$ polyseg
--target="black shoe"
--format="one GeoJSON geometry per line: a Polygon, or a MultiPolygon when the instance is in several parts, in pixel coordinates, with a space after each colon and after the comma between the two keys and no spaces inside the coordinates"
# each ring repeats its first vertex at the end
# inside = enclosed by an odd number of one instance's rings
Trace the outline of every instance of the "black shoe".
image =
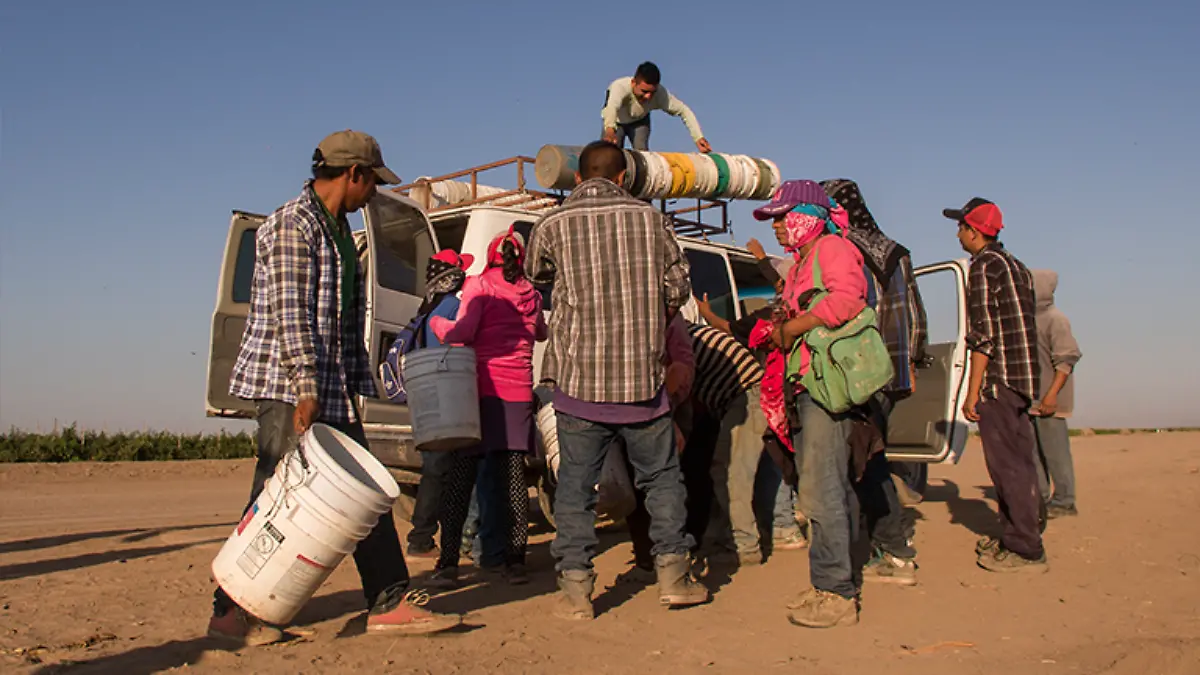
{"type": "Polygon", "coordinates": [[[1047,519],[1053,519],[1070,516],[1077,516],[1078,512],[1076,506],[1062,506],[1054,505],[1047,508],[1047,519]]]}

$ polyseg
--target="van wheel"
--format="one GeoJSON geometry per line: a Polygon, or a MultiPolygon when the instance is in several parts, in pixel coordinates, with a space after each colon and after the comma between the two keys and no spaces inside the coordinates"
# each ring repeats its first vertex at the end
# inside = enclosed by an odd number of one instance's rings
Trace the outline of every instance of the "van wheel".
{"type": "Polygon", "coordinates": [[[550,527],[556,529],[553,512],[554,494],[554,486],[543,473],[538,479],[537,488],[537,498],[539,510],[550,527]]]}

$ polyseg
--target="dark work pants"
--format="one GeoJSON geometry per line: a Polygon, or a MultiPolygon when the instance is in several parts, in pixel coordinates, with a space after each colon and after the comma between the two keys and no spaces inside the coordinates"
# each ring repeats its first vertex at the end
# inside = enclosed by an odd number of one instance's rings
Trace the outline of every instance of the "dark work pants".
{"type": "Polygon", "coordinates": [[[648,143],[651,131],[650,116],[648,113],[644,118],[625,124],[618,123],[616,131],[617,135],[616,143],[619,147],[623,147],[626,139],[628,138],[633,149],[638,150],[645,151],[649,150],[648,143]]]}
{"type": "MultiPolygon", "coordinates": [[[[869,459],[862,478],[856,486],[861,507],[866,518],[867,531],[872,546],[900,558],[914,558],[917,552],[909,545],[903,509],[894,483],[891,477],[892,469],[884,453],[880,453],[869,459]]],[[[879,425],[883,436],[887,438],[887,425],[896,400],[885,393],[876,394],[871,410],[875,423],[879,425]]]]}
{"type": "MultiPolygon", "coordinates": [[[[693,426],[680,459],[680,466],[687,496],[687,515],[684,530],[693,537],[696,549],[700,546],[710,518],[715,498],[715,489],[711,472],[721,421],[708,414],[697,412],[693,419],[693,426]]],[[[651,553],[653,543],[650,534],[650,516],[645,505],[645,492],[636,490],[637,505],[635,509],[626,519],[632,542],[636,565],[645,569],[654,569],[654,557],[651,553]]]]}
{"type": "MultiPolygon", "coordinates": [[[[360,576],[367,609],[373,608],[383,591],[401,591],[407,588],[410,578],[391,511],[381,516],[375,527],[356,547],[353,557],[360,576]]],[[[268,478],[274,474],[277,465],[284,455],[295,448],[298,443],[293,424],[295,407],[284,402],[266,400],[256,402],[258,456],[250,497],[243,514],[258,498],[268,478]]],[[[360,422],[328,424],[345,434],[367,449],[368,444],[360,422]]],[[[237,605],[219,586],[214,595],[214,615],[222,616],[237,605]]]]}
{"type": "Polygon", "coordinates": [[[421,451],[422,465],[420,482],[411,520],[412,528],[407,536],[410,552],[431,550],[434,546],[434,538],[438,528],[438,509],[444,498],[447,477],[454,460],[454,452],[421,451]]]}
{"type": "Polygon", "coordinates": [[[1042,505],[1034,459],[1036,442],[1032,423],[1027,413],[1029,402],[1011,389],[1000,387],[996,398],[983,400],[977,405],[978,423],[987,468],[996,491],[1002,527],[1001,544],[1007,549],[1027,559],[1038,559],[1044,554],[1039,522],[1042,505]]]}

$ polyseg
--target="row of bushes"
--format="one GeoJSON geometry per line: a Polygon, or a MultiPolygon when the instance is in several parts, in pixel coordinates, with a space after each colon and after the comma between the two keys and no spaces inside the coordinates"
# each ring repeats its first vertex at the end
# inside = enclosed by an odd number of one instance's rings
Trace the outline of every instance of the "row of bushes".
{"type": "Polygon", "coordinates": [[[0,436],[0,462],[137,461],[247,458],[255,456],[256,448],[253,436],[244,432],[236,434],[179,434],[167,432],[123,432],[110,434],[92,431],[81,432],[73,425],[52,434],[29,433],[14,429],[0,436]]]}

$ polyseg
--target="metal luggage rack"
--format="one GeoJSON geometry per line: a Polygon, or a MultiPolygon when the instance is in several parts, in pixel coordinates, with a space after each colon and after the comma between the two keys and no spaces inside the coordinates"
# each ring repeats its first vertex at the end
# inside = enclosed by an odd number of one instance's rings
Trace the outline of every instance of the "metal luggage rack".
{"type": "MultiPolygon", "coordinates": [[[[515,156],[502,160],[473,167],[445,175],[427,178],[393,188],[394,192],[411,197],[413,189],[444,181],[468,182],[470,186],[470,199],[439,206],[432,206],[429,200],[416,199],[428,214],[471,206],[502,206],[508,208],[528,209],[535,212],[547,210],[561,204],[570,192],[561,190],[547,191],[530,189],[526,181],[526,169],[533,170],[535,159],[527,156],[515,156]],[[516,174],[516,188],[489,195],[479,196],[478,187],[488,182],[480,180],[480,175],[490,171],[492,176],[499,176],[499,169],[512,166],[516,174]],[[552,200],[552,203],[534,204],[542,200],[552,200]]],[[[730,233],[731,229],[728,213],[728,202],[723,200],[695,199],[695,206],[673,206],[680,203],[694,201],[681,199],[673,200],[662,199],[658,201],[660,211],[670,217],[677,235],[707,240],[711,236],[730,233]],[[704,222],[704,215],[719,212],[719,223],[704,222]]]]}

